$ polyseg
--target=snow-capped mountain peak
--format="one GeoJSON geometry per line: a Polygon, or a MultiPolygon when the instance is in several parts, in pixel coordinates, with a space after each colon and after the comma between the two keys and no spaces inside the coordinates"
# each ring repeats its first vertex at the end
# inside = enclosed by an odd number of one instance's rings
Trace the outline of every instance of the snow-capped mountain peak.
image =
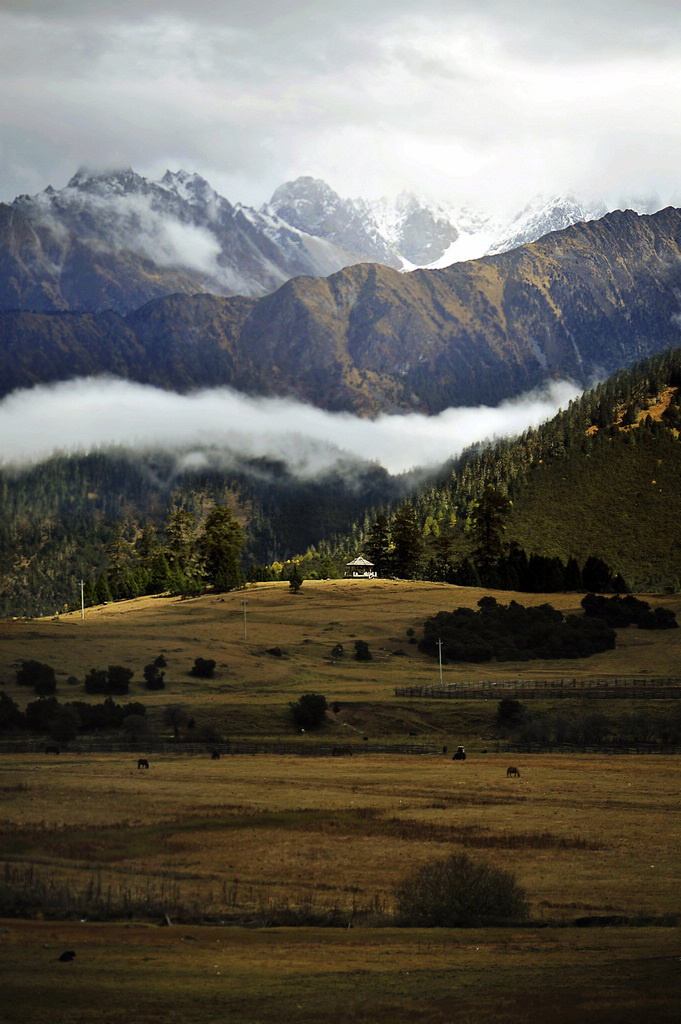
{"type": "Polygon", "coordinates": [[[573,196],[539,197],[503,225],[470,206],[446,206],[405,190],[393,200],[344,199],[325,182],[307,175],[283,184],[260,210],[230,202],[197,173],[169,169],[158,182],[148,179],[125,167],[106,172],[80,168],[63,189],[48,187],[36,196],[21,195],[9,206],[0,206],[0,241],[10,268],[11,287],[2,302],[8,308],[55,309],[113,309],[125,313],[153,297],[175,291],[261,296],[299,275],[323,277],[357,262],[373,262],[406,271],[422,268],[436,269],[508,250],[575,223],[601,217],[608,211],[605,203],[584,203],[573,196]]]}

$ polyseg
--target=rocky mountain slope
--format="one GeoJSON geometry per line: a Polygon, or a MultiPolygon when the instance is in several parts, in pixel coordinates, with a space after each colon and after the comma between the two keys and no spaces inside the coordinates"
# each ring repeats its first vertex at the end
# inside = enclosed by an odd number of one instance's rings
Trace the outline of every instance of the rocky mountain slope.
{"type": "Polygon", "coordinates": [[[343,199],[323,182],[307,177],[282,185],[260,211],[230,203],[197,174],[167,172],[159,182],[150,181],[129,169],[107,174],[77,173],[61,191],[49,187],[37,196],[20,196],[11,204],[0,204],[0,310],[101,312],[109,309],[124,315],[155,298],[174,293],[262,296],[275,290],[286,281],[299,275],[326,276],[355,263],[376,262],[399,270],[428,265],[444,265],[508,248],[595,214],[573,200],[558,199],[533,204],[510,225],[492,224],[489,218],[466,211],[449,212],[405,193],[393,203],[343,199]]]}
{"type": "Polygon", "coordinates": [[[227,384],[250,393],[292,395],[324,408],[370,415],[383,411],[418,409],[432,414],[450,406],[496,403],[549,380],[568,377],[585,386],[643,356],[678,345],[681,284],[681,211],[670,208],[651,216],[616,212],[597,221],[576,225],[506,253],[435,270],[418,270],[406,275],[377,264],[353,265],[327,277],[297,277],[261,299],[178,294],[154,300],[125,317],[109,312],[101,314],[4,313],[0,323],[0,377],[3,393],[38,382],[106,372],[176,390],[227,384]]]}

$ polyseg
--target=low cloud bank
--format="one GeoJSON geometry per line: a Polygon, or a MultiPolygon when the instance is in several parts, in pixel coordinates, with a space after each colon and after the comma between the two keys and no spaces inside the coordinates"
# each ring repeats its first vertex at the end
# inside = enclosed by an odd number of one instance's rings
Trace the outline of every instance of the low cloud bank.
{"type": "Polygon", "coordinates": [[[294,474],[308,478],[353,460],[378,463],[392,474],[436,468],[475,442],[514,436],[549,419],[581,391],[573,384],[557,383],[494,407],[451,408],[433,417],[419,414],[382,415],[372,421],[343,413],[331,413],[287,399],[249,397],[224,387],[183,395],[112,378],[80,378],[67,382],[14,392],[0,402],[0,466],[24,467],[44,461],[57,453],[77,454],[121,446],[140,453],[161,448],[178,454],[182,466],[214,463],[216,450],[225,466],[244,458],[267,457],[283,460],[294,474]]]}

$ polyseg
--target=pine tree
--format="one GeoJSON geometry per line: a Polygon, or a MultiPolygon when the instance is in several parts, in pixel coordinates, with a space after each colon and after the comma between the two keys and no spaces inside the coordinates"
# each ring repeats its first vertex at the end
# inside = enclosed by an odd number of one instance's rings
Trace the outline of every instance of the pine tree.
{"type": "Polygon", "coordinates": [[[199,541],[199,549],[202,556],[206,581],[213,586],[216,591],[227,591],[244,586],[245,577],[240,565],[240,559],[244,541],[244,536],[241,526],[236,522],[230,509],[225,506],[217,506],[209,515],[205,523],[204,530],[199,541]]]}
{"type": "Polygon", "coordinates": [[[392,560],[393,570],[398,577],[410,579],[417,577],[422,555],[422,535],[414,507],[410,502],[406,502],[396,512],[391,525],[391,532],[393,545],[392,560]]]}
{"type": "Polygon", "coordinates": [[[391,539],[390,526],[387,517],[381,513],[377,517],[368,534],[365,548],[368,558],[373,564],[375,570],[379,576],[383,576],[387,573],[389,566],[391,539]]]}
{"type": "Polygon", "coordinates": [[[492,487],[488,485],[479,501],[473,504],[469,517],[469,528],[475,547],[476,560],[483,571],[487,571],[497,563],[503,552],[503,536],[505,529],[505,520],[510,511],[510,500],[492,487]]]}

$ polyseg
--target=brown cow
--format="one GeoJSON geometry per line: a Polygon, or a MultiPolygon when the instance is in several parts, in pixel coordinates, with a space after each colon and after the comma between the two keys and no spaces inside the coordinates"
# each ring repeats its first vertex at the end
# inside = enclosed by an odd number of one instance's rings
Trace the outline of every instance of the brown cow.
{"type": "Polygon", "coordinates": [[[507,772],[507,777],[515,776],[516,777],[520,777],[520,773],[517,767],[508,767],[507,772]]]}

